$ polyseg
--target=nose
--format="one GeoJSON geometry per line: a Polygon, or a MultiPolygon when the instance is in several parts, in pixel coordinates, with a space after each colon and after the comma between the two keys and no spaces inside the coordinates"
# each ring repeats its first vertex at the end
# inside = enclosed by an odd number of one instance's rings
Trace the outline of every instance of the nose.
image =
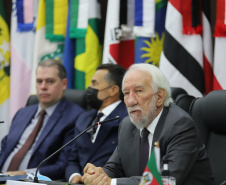
{"type": "Polygon", "coordinates": [[[129,94],[127,98],[126,96],[125,103],[127,107],[134,107],[132,106],[137,105],[137,103],[138,103],[136,98],[135,95],[136,94],[130,93],[129,94]]]}
{"type": "Polygon", "coordinates": [[[42,81],[41,86],[40,85],[41,89],[46,89],[47,87],[47,83],[44,81],[42,81]]]}

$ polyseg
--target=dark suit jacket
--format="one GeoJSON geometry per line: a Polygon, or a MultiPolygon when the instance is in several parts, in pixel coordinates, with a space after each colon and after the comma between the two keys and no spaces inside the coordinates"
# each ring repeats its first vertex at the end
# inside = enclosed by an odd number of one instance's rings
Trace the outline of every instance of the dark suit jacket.
{"type": "MultiPolygon", "coordinates": [[[[87,133],[84,134],[75,141],[74,144],[71,155],[69,159],[69,163],[66,169],[66,179],[68,180],[73,173],[78,173],[83,174],[83,169],[88,162],[101,167],[105,164],[113,152],[118,143],[118,128],[120,123],[122,119],[128,115],[127,110],[125,105],[122,101],[112,112],[105,120],[119,116],[120,119],[109,122],[103,124],[100,129],[97,135],[96,141],[93,143],[91,142],[90,135],[87,133]]],[[[75,135],[77,135],[86,129],[92,121],[93,121],[97,114],[96,110],[93,109],[84,113],[79,117],[76,123],[75,131],[75,135]]]]}
{"type": "MultiPolygon", "coordinates": [[[[176,105],[172,104],[168,108],[164,108],[155,130],[153,138],[152,148],[153,150],[154,142],[159,141],[160,145],[161,161],[168,161],[170,174],[176,178],[176,185],[213,185],[213,177],[208,158],[206,155],[205,147],[200,141],[194,122],[190,116],[176,105]]],[[[132,185],[139,184],[141,174],[139,171],[139,148],[140,132],[130,121],[129,116],[122,121],[119,133],[119,143],[113,154],[104,167],[104,171],[112,178],[117,178],[117,185],[128,184],[132,185]]]]}
{"type": "MultiPolygon", "coordinates": [[[[63,98],[58,105],[46,124],[44,129],[39,138],[34,149],[30,160],[27,168],[36,168],[42,160],[46,158],[62,146],[67,142],[73,138],[74,134],[74,125],[77,118],[84,110],[77,105],[69,102],[63,98]]],[[[0,169],[1,169],[6,159],[16,146],[20,138],[28,124],[30,123],[36,112],[39,104],[36,104],[20,109],[16,114],[12,122],[8,135],[3,139],[1,144],[0,161],[0,169]]],[[[58,154],[53,157],[49,160],[44,163],[40,168],[40,174],[50,177],[52,179],[57,179],[64,178],[64,173],[70,151],[71,146],[67,146],[58,154]]]]}

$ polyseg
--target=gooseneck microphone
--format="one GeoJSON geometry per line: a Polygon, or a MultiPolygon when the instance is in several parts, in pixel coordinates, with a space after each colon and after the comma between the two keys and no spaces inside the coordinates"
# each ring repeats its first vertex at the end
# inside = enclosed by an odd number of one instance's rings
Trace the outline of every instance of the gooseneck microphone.
{"type": "Polygon", "coordinates": [[[118,117],[120,116],[116,116],[116,117],[111,119],[105,120],[101,122],[98,122],[92,125],[86,129],[82,132],[67,143],[60,148],[45,159],[39,164],[36,170],[34,178],[34,182],[36,183],[40,182],[38,180],[37,174],[39,169],[42,165],[45,162],[55,155],[59,152],[65,147],[71,143],[79,137],[84,133],[86,132],[93,127],[98,125],[101,124],[112,121],[120,118],[118,117]]]}

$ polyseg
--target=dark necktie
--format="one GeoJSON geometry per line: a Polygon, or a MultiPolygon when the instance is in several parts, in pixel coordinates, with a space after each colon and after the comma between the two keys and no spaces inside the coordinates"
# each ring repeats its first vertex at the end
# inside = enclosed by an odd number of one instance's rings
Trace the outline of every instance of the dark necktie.
{"type": "Polygon", "coordinates": [[[144,128],[141,133],[140,144],[140,175],[142,175],[146,165],[148,161],[149,153],[149,143],[148,139],[149,131],[145,128],[144,128]]]}
{"type": "Polygon", "coordinates": [[[18,170],[19,166],[25,155],[32,145],[36,138],[43,124],[44,117],[46,113],[45,110],[42,110],[40,113],[40,115],[37,123],[35,127],[29,136],[24,144],[18,151],[14,156],[12,159],[8,168],[8,171],[14,171],[18,170]]]}
{"type": "MultiPolygon", "coordinates": [[[[91,137],[91,141],[92,139],[94,134],[95,134],[98,127],[98,125],[95,126],[91,128],[91,129],[86,132],[89,133],[91,137]]],[[[99,112],[96,117],[92,123],[92,125],[93,125],[100,121],[100,119],[104,114],[101,112],[99,112]]]]}

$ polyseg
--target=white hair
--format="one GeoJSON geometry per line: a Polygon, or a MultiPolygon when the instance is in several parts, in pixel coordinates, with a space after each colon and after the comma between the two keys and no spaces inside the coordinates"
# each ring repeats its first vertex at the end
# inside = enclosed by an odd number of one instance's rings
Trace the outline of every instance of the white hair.
{"type": "Polygon", "coordinates": [[[173,102],[172,98],[171,97],[171,91],[169,82],[165,76],[160,70],[159,68],[153,65],[145,63],[138,63],[140,64],[135,64],[131,65],[125,74],[123,78],[122,85],[122,90],[123,88],[124,80],[129,73],[134,70],[140,70],[146,72],[150,75],[152,80],[151,84],[150,84],[152,88],[154,93],[155,93],[159,90],[157,89],[164,89],[166,92],[166,97],[164,102],[164,106],[167,107],[168,107],[171,102],[173,102]]]}

